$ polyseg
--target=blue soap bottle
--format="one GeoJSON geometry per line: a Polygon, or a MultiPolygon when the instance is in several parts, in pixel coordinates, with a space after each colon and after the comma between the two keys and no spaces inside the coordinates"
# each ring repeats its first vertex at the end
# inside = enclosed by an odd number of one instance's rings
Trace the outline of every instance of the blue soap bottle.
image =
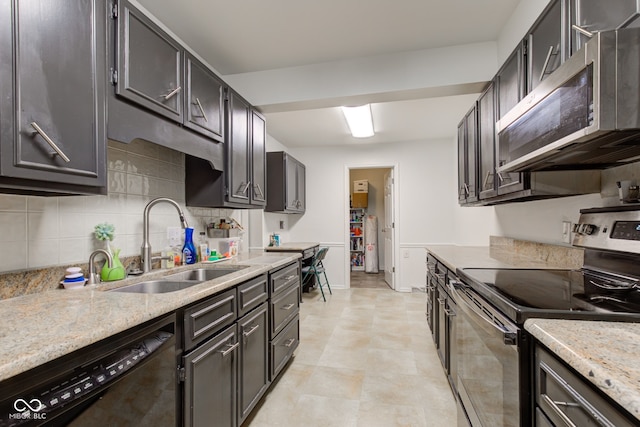
{"type": "Polygon", "coordinates": [[[194,229],[188,226],[185,230],[185,242],[182,250],[183,256],[183,264],[195,264],[197,259],[197,253],[193,241],[193,233],[194,229]]]}

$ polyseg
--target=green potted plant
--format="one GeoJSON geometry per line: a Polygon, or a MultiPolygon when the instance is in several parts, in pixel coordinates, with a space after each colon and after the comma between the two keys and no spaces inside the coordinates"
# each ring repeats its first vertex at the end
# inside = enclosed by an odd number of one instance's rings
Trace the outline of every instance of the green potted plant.
{"type": "Polygon", "coordinates": [[[115,281],[123,279],[126,277],[126,271],[119,258],[120,249],[111,247],[110,242],[115,238],[115,226],[106,222],[98,224],[94,227],[94,235],[97,240],[106,242],[106,249],[111,255],[113,259],[112,267],[108,267],[108,263],[105,263],[101,271],[101,281],[115,281]]]}

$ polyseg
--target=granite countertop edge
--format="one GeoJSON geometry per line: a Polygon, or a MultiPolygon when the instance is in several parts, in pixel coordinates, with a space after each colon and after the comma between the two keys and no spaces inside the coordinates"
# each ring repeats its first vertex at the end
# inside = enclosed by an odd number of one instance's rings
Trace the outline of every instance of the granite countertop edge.
{"type": "Polygon", "coordinates": [[[239,255],[233,259],[210,265],[199,263],[167,270],[156,270],[141,276],[131,277],[120,281],[88,286],[75,290],[60,289],[8,299],[0,301],[0,315],[3,319],[3,327],[0,333],[0,381],[7,379],[143,323],[170,313],[185,306],[222,291],[300,258],[299,253],[266,253],[261,250],[239,255]],[[151,294],[116,292],[105,292],[106,290],[157,278],[195,268],[222,268],[239,265],[248,266],[230,274],[175,292],[160,294],[151,294]]]}
{"type": "Polygon", "coordinates": [[[605,394],[615,401],[637,419],[640,420],[640,366],[630,361],[628,356],[640,353],[640,324],[625,322],[607,322],[554,319],[530,319],[525,322],[525,329],[550,350],[605,394]]]}

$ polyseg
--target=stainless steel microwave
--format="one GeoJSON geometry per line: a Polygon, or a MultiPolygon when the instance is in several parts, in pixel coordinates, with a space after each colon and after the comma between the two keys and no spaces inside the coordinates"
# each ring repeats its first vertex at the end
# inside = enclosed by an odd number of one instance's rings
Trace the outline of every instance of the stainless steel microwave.
{"type": "Polygon", "coordinates": [[[587,43],[498,121],[496,127],[501,158],[498,167],[498,172],[574,169],[603,169],[640,159],[640,27],[595,33],[587,43]]]}

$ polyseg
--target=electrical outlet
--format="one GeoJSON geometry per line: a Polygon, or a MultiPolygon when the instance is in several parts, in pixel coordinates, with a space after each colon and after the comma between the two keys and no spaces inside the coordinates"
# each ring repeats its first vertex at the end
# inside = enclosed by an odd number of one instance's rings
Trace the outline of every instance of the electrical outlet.
{"type": "Polygon", "coordinates": [[[571,243],[571,231],[572,225],[570,221],[563,221],[562,224],[562,239],[564,243],[571,243]]]}
{"type": "Polygon", "coordinates": [[[179,227],[175,227],[171,226],[173,227],[167,227],[167,238],[169,246],[176,246],[180,245],[181,241],[181,228],[179,227]]]}
{"type": "Polygon", "coordinates": [[[279,227],[281,230],[284,229],[284,222],[285,221],[281,220],[279,222],[279,227]]]}

